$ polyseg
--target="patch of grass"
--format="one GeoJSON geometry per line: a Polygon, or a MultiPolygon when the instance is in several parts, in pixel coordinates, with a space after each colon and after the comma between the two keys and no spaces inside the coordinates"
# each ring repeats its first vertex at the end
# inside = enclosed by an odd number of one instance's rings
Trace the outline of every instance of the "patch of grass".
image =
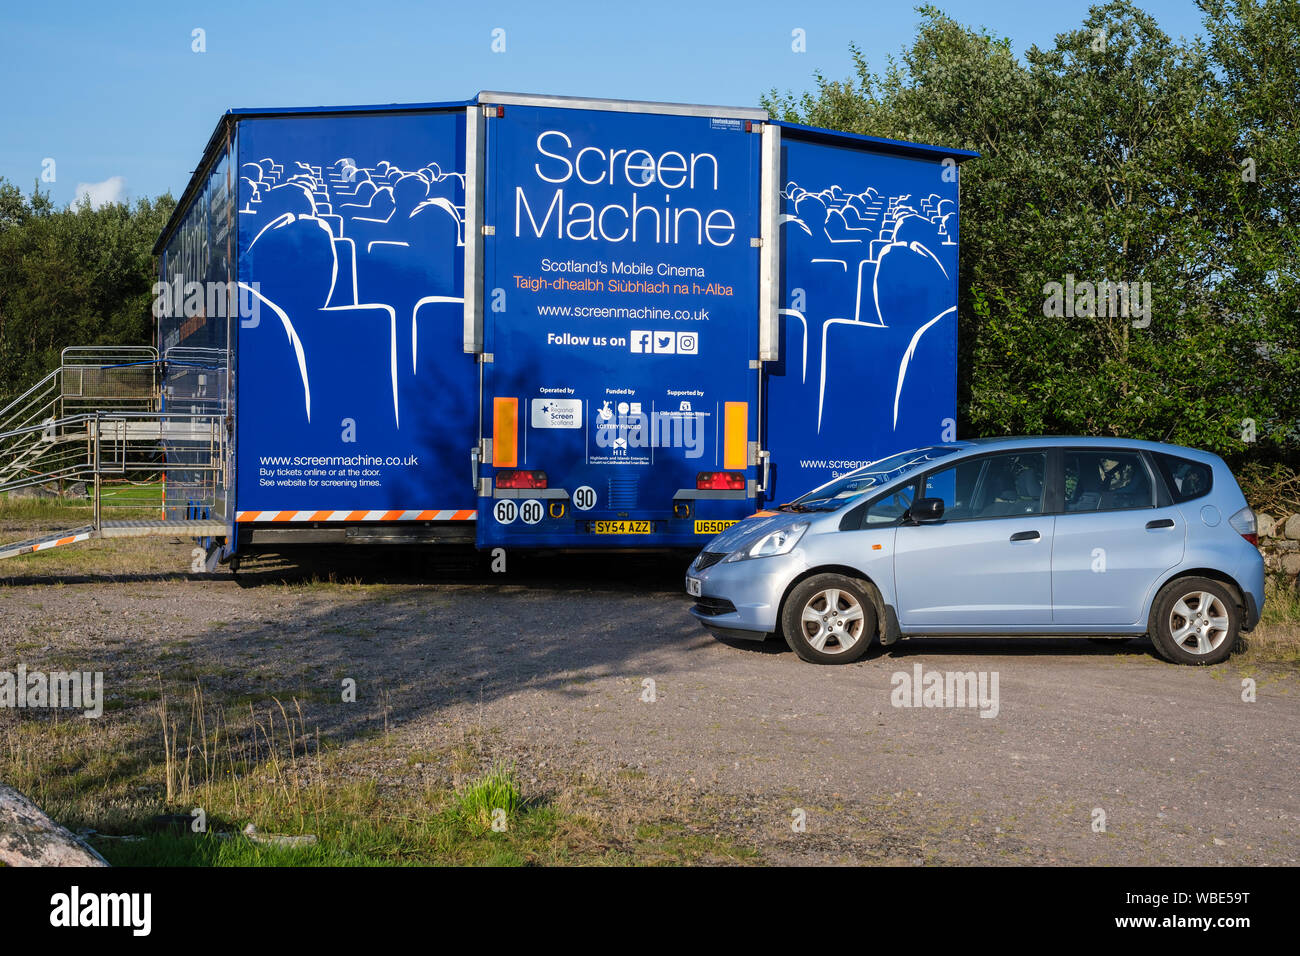
{"type": "Polygon", "coordinates": [[[513,765],[496,764],[484,774],[468,783],[455,796],[454,817],[471,832],[484,833],[492,830],[494,822],[508,826],[509,818],[519,810],[522,802],[513,765]]]}
{"type": "Polygon", "coordinates": [[[1265,604],[1261,618],[1261,624],[1289,624],[1300,625],[1300,586],[1292,585],[1282,576],[1270,576],[1266,583],[1265,604]]]}
{"type": "MultiPolygon", "coordinates": [[[[93,511],[93,505],[88,492],[87,496],[61,497],[14,497],[8,494],[0,495],[0,521],[62,520],[76,518],[90,519],[93,511]]],[[[100,491],[101,506],[107,518],[112,511],[126,517],[155,509],[161,510],[163,502],[163,489],[161,483],[134,484],[128,483],[106,483],[100,491]]]]}
{"type": "Polygon", "coordinates": [[[296,847],[257,843],[239,834],[205,834],[185,835],[163,832],[128,840],[101,838],[91,840],[96,848],[113,866],[215,867],[294,867],[323,866],[334,867],[391,865],[391,861],[354,853],[341,847],[319,844],[296,847]]]}
{"type": "Polygon", "coordinates": [[[636,836],[633,822],[664,823],[662,807],[621,820],[611,817],[608,806],[588,813],[569,788],[527,794],[513,764],[493,759],[490,733],[476,729],[452,747],[421,751],[431,773],[399,782],[359,768],[400,764],[413,752],[389,736],[367,741],[354,735],[346,744],[321,739],[305,718],[298,699],[234,707],[228,697],[213,700],[198,681],[189,690],[151,681],[131,697],[151,701],[117,722],[105,740],[106,723],[59,719],[25,720],[0,728],[0,778],[26,793],[66,827],[97,831],[90,842],[114,864],[148,866],[593,865],[640,863],[639,847],[650,845],[648,863],[684,863],[742,858],[689,831],[636,836]],[[164,813],[187,817],[194,807],[204,810],[209,833],[157,832],[153,820],[164,813]],[[251,841],[242,831],[251,822],[262,835],[316,836],[312,845],[286,846],[251,841]]]}
{"type": "Polygon", "coordinates": [[[708,821],[678,805],[673,811],[645,794],[646,781],[615,774],[607,783],[619,796],[592,802],[595,780],[580,780],[529,793],[512,764],[493,757],[492,733],[477,728],[447,748],[413,750],[395,739],[331,741],[311,732],[297,701],[238,707],[196,685],[178,697],[176,687],[152,682],[132,696],[154,700],[109,723],[66,719],[25,720],[0,727],[0,778],[26,793],[66,827],[96,831],[90,842],[115,865],[162,866],[584,865],[746,863],[757,855],[708,829],[708,821]],[[210,832],[157,831],[153,819],[166,813],[187,817],[193,808],[203,809],[210,832]],[[249,822],[263,835],[316,836],[315,844],[291,847],[252,841],[242,834],[249,822]],[[366,768],[399,766],[416,751],[427,763],[427,774],[392,776],[366,768]]]}

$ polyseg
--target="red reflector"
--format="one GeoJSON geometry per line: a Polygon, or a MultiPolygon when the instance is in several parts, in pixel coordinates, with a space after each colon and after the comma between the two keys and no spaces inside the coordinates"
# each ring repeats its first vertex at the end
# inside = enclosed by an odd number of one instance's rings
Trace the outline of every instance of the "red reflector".
{"type": "Polygon", "coordinates": [[[1242,537],[1257,548],[1259,544],[1258,539],[1258,535],[1255,533],[1242,534],[1242,537]]]}
{"type": "Polygon", "coordinates": [[[503,118],[505,115],[505,106],[498,106],[496,109],[496,114],[497,118],[503,118]]]}
{"type": "Polygon", "coordinates": [[[744,490],[746,486],[746,479],[744,473],[732,472],[699,472],[697,476],[697,490],[744,490]]]}
{"type": "Polygon", "coordinates": [[[499,472],[496,477],[496,487],[514,489],[547,489],[547,474],[542,471],[508,470],[499,472]]]}

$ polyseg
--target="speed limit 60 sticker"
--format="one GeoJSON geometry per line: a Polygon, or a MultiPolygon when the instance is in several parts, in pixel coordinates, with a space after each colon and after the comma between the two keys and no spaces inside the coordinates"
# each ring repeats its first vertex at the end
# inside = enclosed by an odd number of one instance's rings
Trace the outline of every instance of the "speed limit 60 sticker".
{"type": "Polygon", "coordinates": [[[545,508],[541,501],[536,499],[530,499],[519,502],[513,499],[500,499],[495,504],[493,510],[493,516],[498,523],[504,525],[512,524],[517,518],[527,525],[535,525],[541,521],[545,513],[545,508]]]}

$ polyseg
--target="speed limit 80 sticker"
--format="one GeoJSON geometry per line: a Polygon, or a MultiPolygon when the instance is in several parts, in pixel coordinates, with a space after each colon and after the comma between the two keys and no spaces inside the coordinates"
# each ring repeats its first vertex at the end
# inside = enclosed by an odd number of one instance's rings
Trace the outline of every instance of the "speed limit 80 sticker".
{"type": "Polygon", "coordinates": [[[545,513],[544,505],[538,499],[530,499],[519,502],[513,499],[500,499],[494,504],[493,515],[497,523],[504,525],[512,524],[517,518],[527,525],[535,525],[541,521],[545,513]]]}

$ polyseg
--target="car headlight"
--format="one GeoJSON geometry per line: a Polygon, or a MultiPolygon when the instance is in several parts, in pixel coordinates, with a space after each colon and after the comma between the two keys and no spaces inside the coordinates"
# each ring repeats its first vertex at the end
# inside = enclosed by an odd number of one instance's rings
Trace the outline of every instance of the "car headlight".
{"type": "Polygon", "coordinates": [[[789,553],[796,545],[809,526],[808,522],[802,522],[787,528],[771,532],[760,538],[751,546],[734,551],[725,558],[725,562],[733,562],[747,559],[783,555],[789,553]]]}

